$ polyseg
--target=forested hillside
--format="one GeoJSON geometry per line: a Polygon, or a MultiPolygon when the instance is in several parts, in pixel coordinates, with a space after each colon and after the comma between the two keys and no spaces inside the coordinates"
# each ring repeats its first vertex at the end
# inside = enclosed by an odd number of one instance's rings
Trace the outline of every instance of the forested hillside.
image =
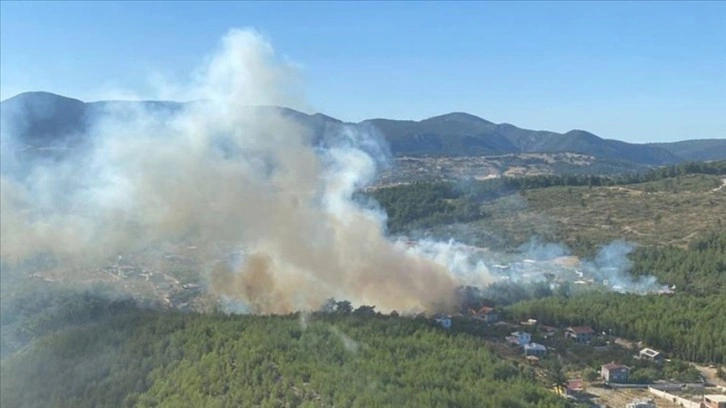
{"type": "Polygon", "coordinates": [[[570,298],[554,297],[523,302],[511,307],[512,315],[521,318],[534,318],[546,324],[565,326],[572,325],[592,325],[596,330],[622,337],[643,341],[650,346],[665,351],[672,356],[692,361],[711,362],[726,362],[726,312],[726,296],[722,293],[708,296],[682,295],[669,296],[661,295],[650,295],[646,296],[611,293],[591,293],[570,298]]]}
{"type": "Polygon", "coordinates": [[[514,365],[491,354],[481,339],[468,335],[452,335],[426,319],[403,318],[366,313],[297,315],[271,317],[240,315],[182,313],[173,311],[140,310],[130,302],[108,302],[87,296],[82,304],[75,303],[72,310],[60,305],[52,319],[35,329],[39,337],[17,354],[3,360],[0,402],[3,407],[110,407],[114,406],[161,407],[195,407],[251,406],[274,407],[319,406],[362,407],[382,406],[399,407],[567,407],[568,403],[536,383],[534,369],[514,365]],[[72,324],[75,316],[84,316],[85,324],[72,324]]]}
{"type": "Polygon", "coordinates": [[[511,307],[512,314],[520,318],[536,318],[547,324],[560,325],[572,325],[593,324],[598,330],[616,335],[644,341],[651,346],[665,350],[682,359],[706,362],[726,362],[726,267],[726,232],[704,237],[692,243],[688,249],[669,247],[641,247],[631,254],[634,275],[654,275],[660,282],[675,286],[676,295],[653,295],[645,296],[610,293],[587,293],[572,297],[560,296],[522,302],[511,307]]]}
{"type": "MultiPolygon", "coordinates": [[[[119,299],[97,287],[93,292],[51,291],[48,281],[40,292],[15,293],[1,299],[2,351],[0,405],[11,407],[55,406],[59,407],[126,406],[150,407],[265,406],[273,407],[316,406],[565,407],[572,403],[545,389],[563,380],[561,360],[568,350],[553,351],[538,367],[524,363],[519,350],[497,348],[511,329],[465,319],[447,331],[428,319],[379,315],[369,308],[277,316],[230,315],[219,312],[203,314],[139,306],[135,301],[119,299]]],[[[583,176],[508,178],[479,182],[413,184],[367,191],[387,211],[389,230],[394,233],[426,232],[510,251],[535,236],[546,242],[566,243],[576,255],[586,256],[613,238],[630,238],[636,248],[630,255],[633,275],[654,275],[662,284],[675,285],[675,294],[645,296],[592,290],[569,291],[567,283],[554,290],[544,281],[527,286],[508,281],[479,292],[475,306],[494,305],[514,322],[533,318],[550,326],[591,325],[600,332],[644,342],[672,357],[690,361],[723,363],[726,359],[726,234],[718,224],[724,217],[726,190],[722,181],[726,162],[684,164],[616,178],[583,176]]]]}
{"type": "Polygon", "coordinates": [[[719,294],[726,295],[726,232],[704,237],[691,243],[688,249],[677,247],[640,247],[632,255],[634,262],[633,275],[655,275],[660,281],[671,285],[675,285],[678,290],[697,295],[719,294]]]}
{"type": "Polygon", "coordinates": [[[390,232],[396,233],[415,228],[426,228],[444,224],[467,222],[473,221],[484,217],[476,201],[464,196],[460,190],[450,183],[415,183],[410,185],[403,185],[374,191],[372,195],[384,208],[388,217],[388,225],[390,232]]]}
{"type": "Polygon", "coordinates": [[[692,162],[655,169],[647,172],[613,176],[598,176],[586,175],[509,177],[480,181],[417,183],[377,189],[370,192],[387,213],[389,231],[396,233],[415,233],[425,229],[429,234],[445,239],[454,238],[473,244],[500,250],[512,250],[536,237],[548,241],[564,243],[578,255],[591,256],[602,245],[614,240],[623,239],[642,245],[655,246],[670,245],[685,248],[692,241],[705,234],[719,232],[726,224],[726,190],[723,178],[726,173],[726,161],[704,163],[692,162]]]}
{"type": "Polygon", "coordinates": [[[646,173],[618,176],[544,176],[500,179],[458,184],[416,184],[374,191],[374,195],[389,212],[389,227],[395,231],[415,231],[430,223],[430,231],[443,237],[454,236],[473,244],[511,250],[535,236],[549,242],[563,242],[577,255],[591,257],[603,245],[615,239],[627,238],[637,247],[630,255],[633,275],[654,275],[662,285],[674,285],[676,294],[643,296],[593,292],[568,298],[566,290],[554,291],[536,287],[529,292],[518,286],[503,286],[488,295],[493,298],[534,299],[511,306],[512,315],[519,319],[534,318],[551,325],[592,324],[599,330],[645,342],[686,360],[722,362],[726,355],[726,312],[726,235],[723,228],[726,223],[726,192],[722,178],[726,171],[726,161],[705,163],[688,163],[656,169],[646,173]],[[479,210],[475,221],[456,225],[437,225],[429,221],[443,216],[452,209],[464,207],[479,210]],[[437,202],[442,206],[425,206],[421,202],[437,202]]]}

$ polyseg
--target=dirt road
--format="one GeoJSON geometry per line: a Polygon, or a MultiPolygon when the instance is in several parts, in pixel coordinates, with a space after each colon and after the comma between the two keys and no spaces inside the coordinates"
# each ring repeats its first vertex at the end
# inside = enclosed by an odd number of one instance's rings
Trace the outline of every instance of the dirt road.
{"type": "Polygon", "coordinates": [[[723,380],[717,377],[716,372],[717,374],[717,369],[706,366],[699,365],[694,363],[691,363],[706,379],[708,383],[723,387],[726,387],[726,381],[723,380]]]}

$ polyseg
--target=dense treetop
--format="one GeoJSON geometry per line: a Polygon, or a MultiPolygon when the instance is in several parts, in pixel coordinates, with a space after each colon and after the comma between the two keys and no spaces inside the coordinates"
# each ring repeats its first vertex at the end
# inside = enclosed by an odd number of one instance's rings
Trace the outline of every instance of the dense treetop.
{"type": "MultiPolygon", "coordinates": [[[[55,323],[48,322],[37,330],[49,330],[18,353],[2,361],[1,406],[26,407],[44,406],[73,407],[97,406],[186,407],[258,406],[270,407],[315,406],[510,407],[566,407],[569,403],[534,382],[535,374],[530,367],[501,360],[490,352],[481,339],[465,334],[453,335],[427,320],[369,314],[343,313],[280,316],[272,317],[142,310],[129,303],[107,303],[89,296],[77,313],[90,316],[86,323],[55,330],[55,323]]],[[[74,318],[61,308],[59,317],[74,318]]]]}

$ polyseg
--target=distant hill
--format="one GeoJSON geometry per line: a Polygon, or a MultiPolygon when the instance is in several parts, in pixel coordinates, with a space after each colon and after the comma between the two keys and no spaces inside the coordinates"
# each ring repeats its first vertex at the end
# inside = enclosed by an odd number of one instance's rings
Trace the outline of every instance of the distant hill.
{"type": "Polygon", "coordinates": [[[696,140],[687,140],[669,143],[653,143],[648,145],[662,148],[679,157],[688,160],[699,161],[722,160],[726,155],[726,139],[700,139],[696,140]]]}
{"type": "MultiPolygon", "coordinates": [[[[510,124],[496,124],[467,113],[451,113],[418,121],[382,119],[371,119],[347,125],[376,130],[389,144],[391,153],[397,157],[457,157],[488,156],[527,153],[577,153],[612,162],[624,162],[650,166],[676,163],[688,160],[703,160],[726,159],[726,139],[697,140],[668,143],[637,144],[605,139],[584,130],[572,130],[563,134],[554,132],[523,129],[510,124]]],[[[185,106],[185,103],[162,101],[106,101],[89,103],[45,92],[32,92],[21,94],[1,102],[2,132],[12,132],[23,146],[42,147],[76,140],[99,115],[110,114],[118,115],[141,108],[172,114],[185,106]]],[[[330,132],[334,132],[346,122],[318,113],[311,115],[286,108],[273,107],[303,123],[323,141],[330,132]]]]}
{"type": "Polygon", "coordinates": [[[439,156],[451,156],[494,155],[518,152],[518,148],[502,134],[496,131],[497,125],[475,116],[464,113],[453,113],[418,121],[407,121],[383,119],[366,120],[362,123],[370,124],[379,130],[390,144],[392,153],[399,156],[418,156],[422,155],[439,156]]]}
{"type": "Polygon", "coordinates": [[[2,121],[2,132],[12,134],[17,138],[17,142],[33,147],[48,147],[60,142],[74,141],[83,136],[93,122],[104,115],[124,116],[139,109],[161,113],[171,114],[182,108],[185,104],[176,102],[160,101],[105,101],[86,103],[79,100],[44,92],[27,92],[8,99],[0,103],[0,117],[2,121]]]}
{"type": "Polygon", "coordinates": [[[18,140],[28,145],[37,146],[51,145],[61,139],[65,139],[83,132],[86,128],[88,104],[78,100],[44,92],[32,92],[21,94],[0,103],[0,115],[2,126],[2,132],[14,134],[18,140]]]}
{"type": "Polygon", "coordinates": [[[498,125],[470,114],[462,113],[451,113],[419,121],[404,121],[384,119],[375,119],[364,121],[373,125],[381,131],[389,142],[393,153],[398,156],[461,156],[494,155],[517,153],[557,153],[570,152],[590,155],[604,159],[615,159],[650,165],[675,163],[681,160],[663,147],[633,144],[614,140],[606,140],[586,131],[575,130],[562,134],[546,131],[525,130],[509,124],[498,125]]]}

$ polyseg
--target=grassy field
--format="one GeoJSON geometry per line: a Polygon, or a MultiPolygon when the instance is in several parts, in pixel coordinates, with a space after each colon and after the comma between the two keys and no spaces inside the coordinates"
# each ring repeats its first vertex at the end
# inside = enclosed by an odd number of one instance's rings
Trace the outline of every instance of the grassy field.
{"type": "Polygon", "coordinates": [[[515,247],[537,237],[547,241],[562,242],[575,249],[598,245],[618,239],[622,239],[645,245],[670,245],[685,246],[693,239],[706,233],[724,230],[726,226],[726,183],[720,176],[706,175],[689,175],[659,181],[619,186],[597,187],[552,187],[527,190],[483,204],[482,209],[488,217],[473,223],[442,226],[435,229],[434,235],[455,236],[474,244],[499,248],[515,247]]]}

